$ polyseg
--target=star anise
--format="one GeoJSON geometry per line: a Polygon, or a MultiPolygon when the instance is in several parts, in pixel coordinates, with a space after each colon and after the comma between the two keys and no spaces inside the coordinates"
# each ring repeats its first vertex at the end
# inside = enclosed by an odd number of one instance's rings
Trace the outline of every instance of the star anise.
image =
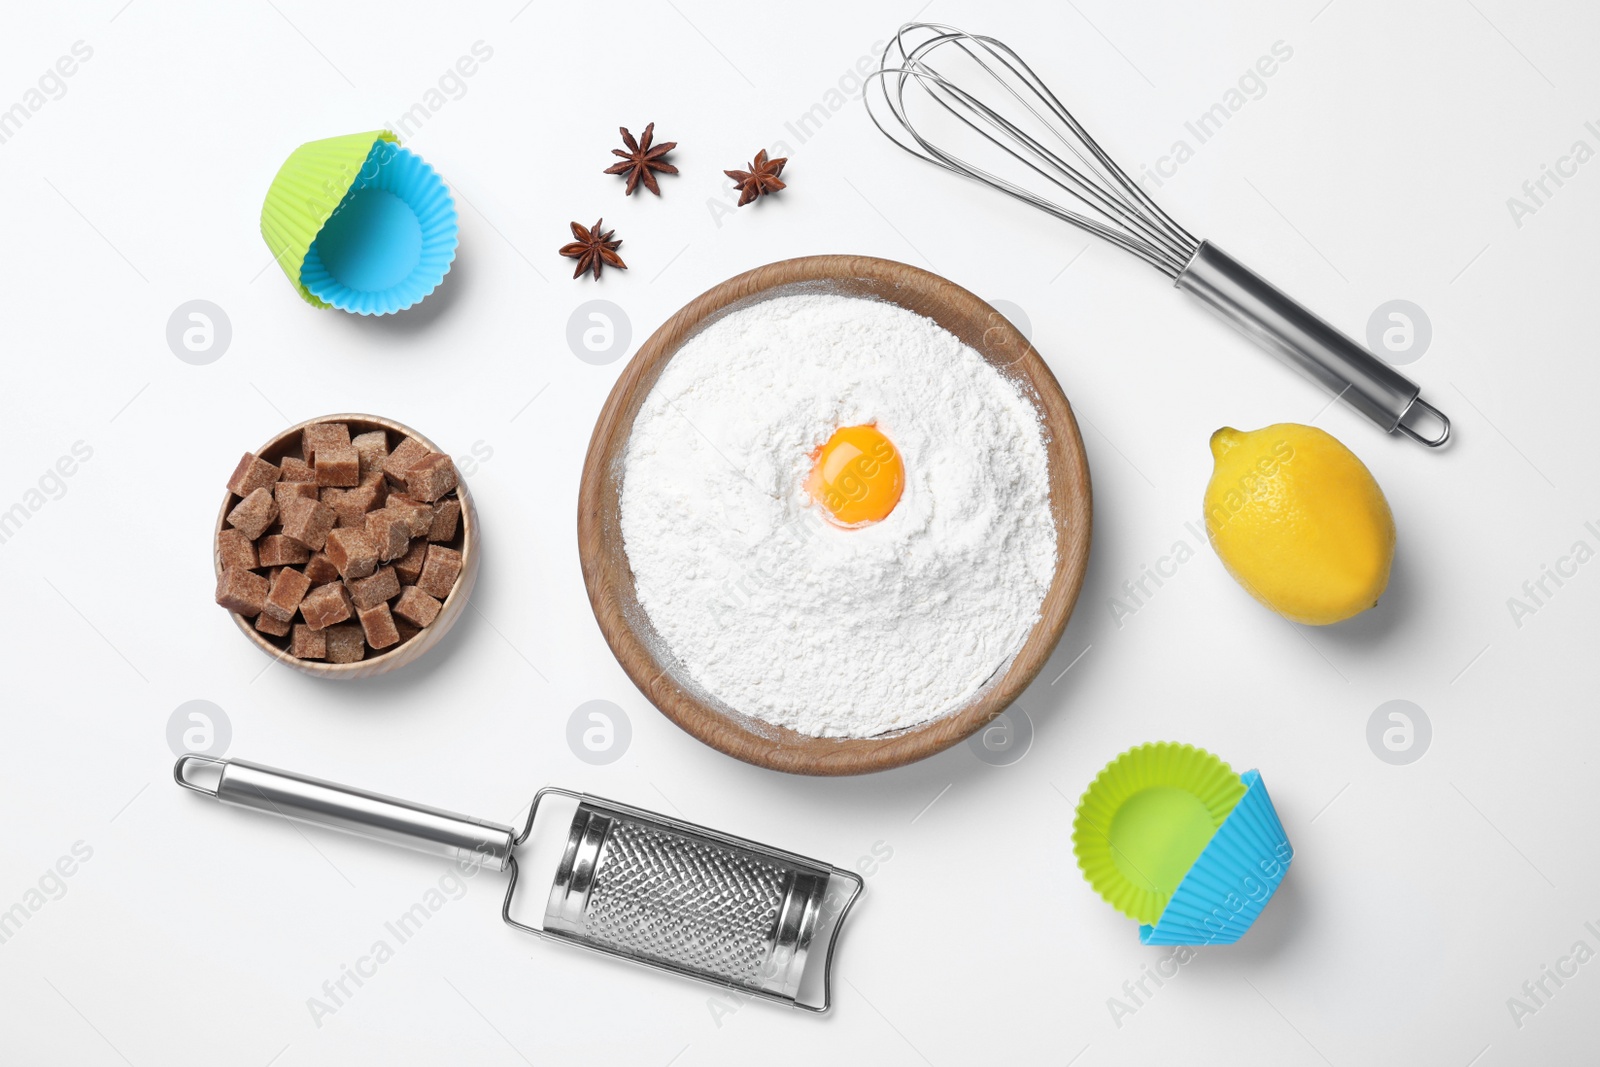
{"type": "Polygon", "coordinates": [[[742,190],[737,206],[741,207],[762,196],[782,190],[787,186],[778,178],[787,162],[786,157],[768,161],[767,151],[763,149],[757,153],[752,163],[748,165],[748,170],[725,170],[725,174],[733,180],[742,190]]]}
{"type": "Polygon", "coordinates": [[[677,142],[666,142],[652,147],[654,125],[652,121],[644,130],[637,142],[626,127],[618,127],[628,151],[613,149],[612,154],[624,160],[604,170],[605,174],[626,175],[625,195],[631,195],[641,182],[650,191],[659,197],[660,190],[653,171],[676,175],[679,171],[674,165],[664,161],[664,157],[677,146],[677,142]]]}
{"type": "Polygon", "coordinates": [[[592,270],[595,280],[600,278],[603,265],[609,265],[621,269],[627,269],[627,265],[616,252],[622,241],[612,239],[614,231],[602,231],[603,220],[598,220],[592,228],[586,228],[575,222],[570,223],[571,230],[576,240],[563,246],[559,251],[560,256],[578,259],[578,264],[573,276],[577,278],[587,270],[592,270]]]}

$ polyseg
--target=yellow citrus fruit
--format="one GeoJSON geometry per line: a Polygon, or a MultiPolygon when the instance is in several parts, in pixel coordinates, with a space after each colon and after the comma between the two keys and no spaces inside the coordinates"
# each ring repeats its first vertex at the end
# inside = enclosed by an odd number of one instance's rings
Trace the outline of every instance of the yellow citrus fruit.
{"type": "Polygon", "coordinates": [[[1365,465],[1331,434],[1311,426],[1283,422],[1246,433],[1224,426],[1209,439],[1215,467],[1204,500],[1207,533],[1215,551],[1231,575],[1260,602],[1292,621],[1320,626],[1338,622],[1374,606],[1387,586],[1396,538],[1392,514],[1384,495],[1365,465]]]}

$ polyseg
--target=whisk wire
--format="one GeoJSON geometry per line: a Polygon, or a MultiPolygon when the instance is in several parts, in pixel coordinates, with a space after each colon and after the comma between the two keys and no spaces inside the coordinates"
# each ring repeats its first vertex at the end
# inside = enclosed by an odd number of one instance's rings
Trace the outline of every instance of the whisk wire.
{"type": "MultiPolygon", "coordinates": [[[[969,103],[1068,176],[1078,188],[1067,191],[1090,198],[1097,209],[1114,216],[1187,260],[1196,242],[1190,237],[1187,247],[1170,232],[1182,230],[1152,202],[1145,198],[1144,205],[1158,216],[1151,220],[1139,213],[1141,193],[1017,53],[998,39],[964,34],[960,31],[948,30],[905,54],[909,60],[936,72],[924,57],[941,44],[952,43],[970,58],[1104,184],[1099,186],[1085,179],[1073,167],[1020,128],[969,94],[969,103]],[[1066,137],[1004,78],[967,47],[967,39],[977,43],[1030,89],[1056,120],[1067,126],[1073,137],[1066,137]],[[1085,147],[1093,158],[1085,155],[1085,147]]],[[[1036,166],[1032,167],[1059,186],[1059,182],[1036,166]]]]}
{"type": "Polygon", "coordinates": [[[1026,77],[1034,91],[1047,101],[1052,111],[1093,154],[1104,167],[1107,175],[1141,207],[1183,248],[1186,256],[1191,256],[1200,242],[1168,214],[1135,182],[1130,178],[1061,102],[1048,86],[1016,52],[1002,42],[992,39],[987,39],[993,46],[1005,52],[1026,77]]]}
{"type": "Polygon", "coordinates": [[[868,95],[867,108],[874,125],[902,149],[954,173],[985,184],[1114,243],[1175,278],[1191,258],[1200,243],[1166,214],[1123,172],[1016,52],[997,39],[970,34],[937,23],[908,23],[899,29],[868,81],[877,79],[895,130],[884,123],[868,95]],[[1081,211],[1054,201],[1006,177],[986,169],[924,135],[912,117],[906,100],[908,88],[920,89],[924,96],[981,138],[1075,201],[1081,211]],[[1010,116],[944,75],[930,60],[932,52],[951,44],[991,79],[1022,112],[1010,116]],[[1017,120],[1031,118],[1077,160],[1076,165],[1030,132],[1017,120]],[[908,42],[908,35],[921,31],[930,35],[916,43],[908,42]]]}
{"type": "MultiPolygon", "coordinates": [[[[1063,207],[1014,182],[994,174],[986,174],[960,157],[929,142],[913,130],[909,133],[925,151],[919,154],[902,143],[902,148],[957,174],[984,182],[1017,199],[1088,230],[1151,262],[1160,269],[1170,269],[1165,257],[1158,259],[1144,243],[1133,240],[1123,231],[1090,217],[1063,207]]],[[[1010,125],[1004,120],[985,112],[980,104],[971,103],[970,94],[926,71],[895,71],[905,77],[926,80],[936,87],[928,89],[928,96],[978,134],[1056,186],[1081,199],[1096,194],[1097,190],[1066,168],[1065,178],[1083,188],[1076,189],[983,129],[939,96],[942,92],[985,115],[985,120],[1005,129],[1010,125]]],[[[1113,204],[1099,209],[1114,217],[1118,212],[1113,204]]],[[[1018,131],[1013,136],[1026,137],[1018,131]]]]}
{"type": "MultiPolygon", "coordinates": [[[[1002,150],[1063,191],[1089,201],[1095,209],[1140,232],[1145,237],[1167,246],[1167,250],[1176,253],[1167,235],[1079,173],[1074,167],[1014,123],[985,106],[973,95],[946,83],[936,83],[938,91],[929,93],[956,116],[1002,150]],[[939,97],[941,92],[948,92],[972,108],[988,123],[1022,145],[1048,166],[1040,165],[967,119],[939,97]]],[[[1020,188],[997,176],[996,180],[1013,188],[1020,188]]]]}

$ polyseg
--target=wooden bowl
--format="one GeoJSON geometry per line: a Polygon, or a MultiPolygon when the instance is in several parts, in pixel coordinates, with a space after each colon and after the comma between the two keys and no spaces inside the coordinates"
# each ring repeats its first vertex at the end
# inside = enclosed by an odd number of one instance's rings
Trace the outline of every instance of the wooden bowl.
{"type": "MultiPolygon", "coordinates": [[[[462,571],[436,619],[408,641],[354,663],[336,663],[300,659],[289,654],[285,645],[255,629],[253,620],[230,612],[238,627],[254,645],[290,668],[319,677],[350,680],[380,675],[417,660],[437,644],[462,615],[471,596],[479,565],[477,514],[469,491],[458,470],[457,496],[462,508],[456,536],[446,546],[462,553],[462,571]]],[[[443,452],[429,438],[401,423],[367,414],[348,413],[319,416],[288,428],[254,452],[258,457],[277,464],[288,454],[298,454],[302,430],[315,423],[345,422],[353,435],[378,430],[414,438],[434,452],[443,452]]],[[[220,553],[216,547],[217,536],[226,526],[226,516],[241,498],[229,491],[220,509],[213,535],[214,569],[219,578],[222,570],[220,553]]]]}
{"type": "Polygon", "coordinates": [[[992,307],[956,284],[915,267],[871,257],[832,255],[794,259],[763,266],[723,282],[690,302],[652,335],[625,369],[601,412],[589,446],[580,487],[578,527],[580,561],[590,601],[603,634],[627,675],[668,718],[710,747],[750,763],[785,772],[818,775],[857,774],[899,766],[927,757],[967,738],[1005,709],[1038,674],[1057,643],[1078,595],[1084,576],[1091,534],[1091,485],[1080,434],[1067,400],[1051,371],[1022,334],[992,307]],[[817,738],[745,716],[709,696],[676,661],[639,604],[621,533],[619,507],[623,458],[638,410],[670,359],[690,337],[729,312],[778,296],[814,292],[885,300],[934,320],[1023,386],[1045,424],[1051,503],[1057,530],[1057,566],[1035,626],[1007,668],[953,713],[898,733],[862,739],[817,738]]]}

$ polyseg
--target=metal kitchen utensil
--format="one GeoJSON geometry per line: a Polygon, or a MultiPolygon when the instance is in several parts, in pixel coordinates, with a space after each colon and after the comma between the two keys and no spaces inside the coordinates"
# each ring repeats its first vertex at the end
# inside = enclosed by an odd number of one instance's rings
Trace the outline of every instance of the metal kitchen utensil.
{"type": "Polygon", "coordinates": [[[866,93],[866,106],[874,124],[904,151],[991,187],[1109,241],[1157,268],[1269,351],[1305,372],[1389,433],[1397,430],[1430,447],[1445,445],[1451,431],[1448,418],[1420,398],[1420,387],[1211,243],[1191,236],[1130,179],[1015,51],[995,38],[970,34],[943,24],[914,22],[902,26],[884,52],[878,69],[869,75],[885,102],[875,109],[873,92],[866,93]],[[983,168],[956,153],[946,133],[964,136],[980,150],[993,153],[1017,180],[983,168]],[[907,110],[907,89],[918,90],[942,110],[914,119],[907,110]],[[936,51],[953,63],[940,71],[930,60],[936,51]],[[947,130],[923,132],[941,119],[947,130]],[[1051,198],[1062,194],[1072,200],[1071,208],[1051,198]]]}
{"type": "Polygon", "coordinates": [[[518,929],[821,1014],[830,1008],[832,961],[839,932],[864,883],[857,874],[798,855],[617,802],[553,787],[538,790],[520,835],[515,828],[239,760],[185,754],[173,767],[177,784],[228,803],[512,873],[501,912],[504,922],[518,929]],[[515,851],[529,838],[542,799],[560,795],[578,803],[548,897],[541,928],[513,920],[510,911],[519,873],[515,851]],[[832,876],[854,883],[839,909],[827,944],[820,1004],[801,1001],[801,983],[832,876]]]}

